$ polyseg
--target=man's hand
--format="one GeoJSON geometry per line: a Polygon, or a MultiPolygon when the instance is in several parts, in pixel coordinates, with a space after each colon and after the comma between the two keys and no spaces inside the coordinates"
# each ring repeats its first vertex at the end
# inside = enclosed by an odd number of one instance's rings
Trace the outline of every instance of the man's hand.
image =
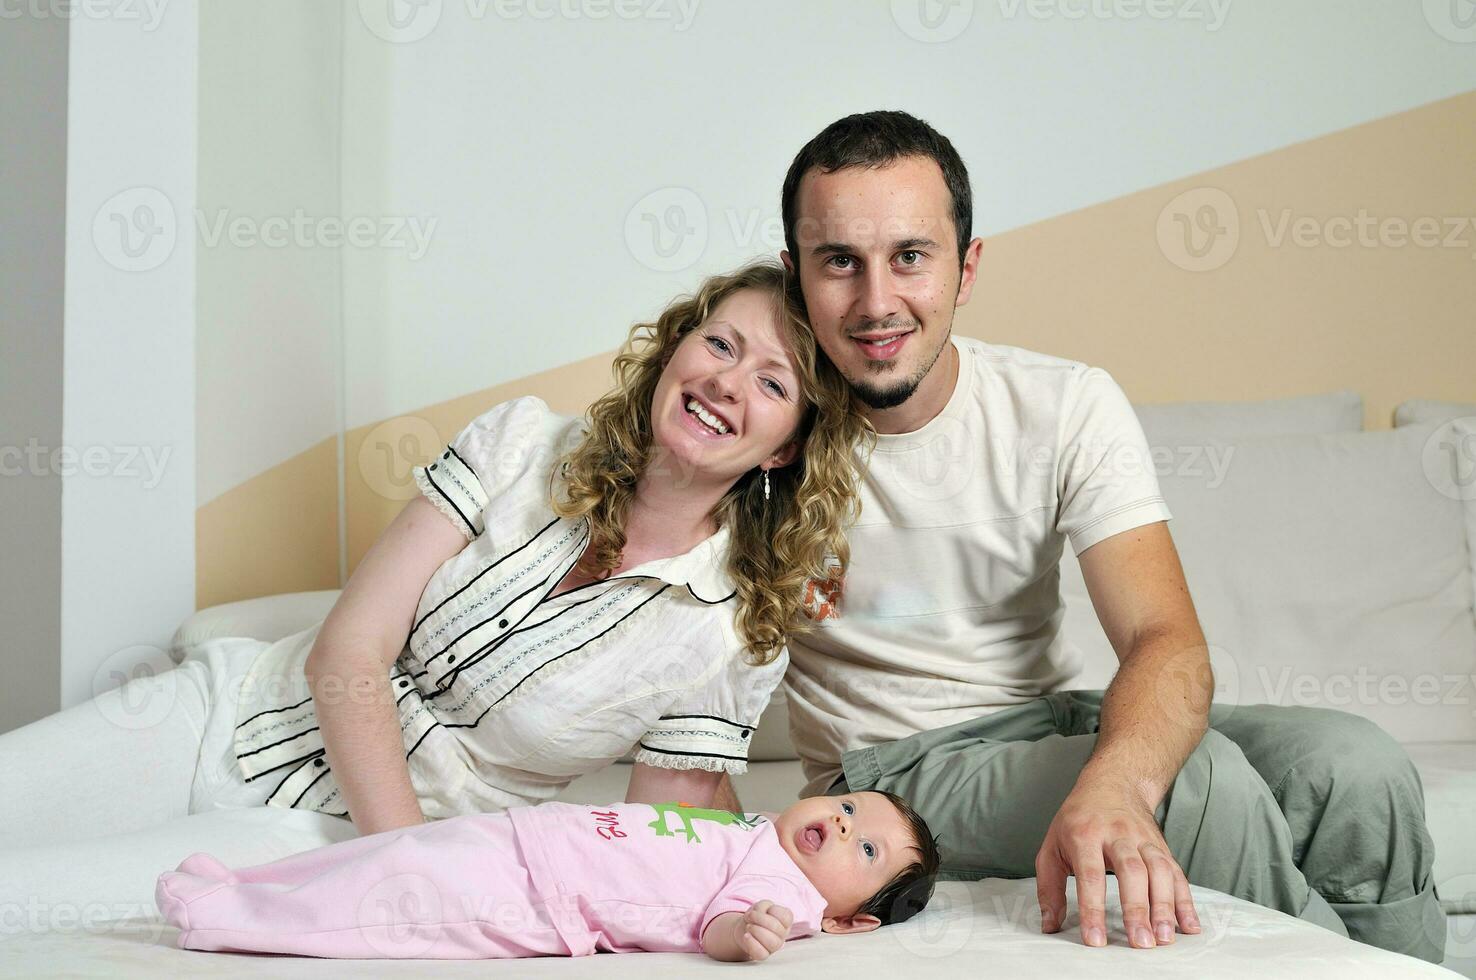
{"type": "Polygon", "coordinates": [[[712,958],[725,961],[763,961],[782,947],[787,938],[793,922],[793,915],[790,909],[767,900],[763,900],[753,904],[746,912],[725,912],[710,923],[704,941],[705,950],[712,958]]]}
{"type": "Polygon", "coordinates": [[[1111,871],[1117,876],[1125,930],[1133,947],[1146,948],[1173,942],[1176,929],[1189,934],[1199,933],[1200,927],[1186,877],[1170,853],[1151,809],[1123,782],[1084,774],[1053,820],[1036,860],[1038,898],[1044,933],[1058,932],[1067,917],[1066,878],[1075,875],[1082,941],[1089,946],[1106,946],[1106,871],[1111,871]]]}

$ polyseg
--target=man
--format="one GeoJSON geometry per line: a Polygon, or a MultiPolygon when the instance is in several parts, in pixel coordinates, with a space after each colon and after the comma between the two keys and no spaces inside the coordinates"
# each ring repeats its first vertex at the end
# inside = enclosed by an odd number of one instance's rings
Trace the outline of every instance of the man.
{"type": "Polygon", "coordinates": [[[1057,357],[950,336],[954,310],[971,299],[983,242],[971,236],[972,196],[965,166],[947,139],[906,112],[871,112],[833,122],[798,153],[783,184],[784,263],[796,273],[819,343],[851,382],[876,429],[847,578],[833,590],[839,612],[792,645],[787,689],[792,732],[814,792],[894,791],[909,799],[940,836],[946,877],[1036,876],[1043,932],[1059,931],[1066,917],[1066,878],[1074,875],[1084,944],[1106,945],[1105,873],[1116,875],[1128,942],[1144,949],[1199,930],[1189,880],[1300,916],[1357,939],[1438,962],[1443,957],[1444,925],[1430,874],[1433,857],[1418,776],[1398,744],[1364,719],[1334,711],[1268,707],[1214,710],[1207,651],[1170,534],[1143,433],[1122,391],[1104,371],[1057,357]],[[1056,691],[1077,669],[1060,640],[1059,556],[1068,540],[1077,553],[1090,597],[1121,664],[1106,693],[1056,691]]]}

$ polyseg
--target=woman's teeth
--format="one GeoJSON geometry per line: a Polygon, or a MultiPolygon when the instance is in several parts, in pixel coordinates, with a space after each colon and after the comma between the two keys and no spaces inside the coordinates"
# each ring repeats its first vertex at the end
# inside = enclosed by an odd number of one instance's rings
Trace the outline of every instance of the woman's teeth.
{"type": "Polygon", "coordinates": [[[687,403],[686,408],[689,413],[694,415],[707,426],[720,434],[728,433],[728,427],[716,416],[704,409],[699,401],[692,399],[687,403]]]}

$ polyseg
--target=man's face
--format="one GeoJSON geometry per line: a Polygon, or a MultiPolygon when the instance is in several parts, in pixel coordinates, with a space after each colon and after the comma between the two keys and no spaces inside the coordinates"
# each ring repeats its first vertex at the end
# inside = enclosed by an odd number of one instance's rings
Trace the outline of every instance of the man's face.
{"type": "Polygon", "coordinates": [[[877,410],[902,405],[925,381],[948,340],[955,307],[967,301],[973,282],[979,242],[970,243],[970,261],[960,268],[951,198],[938,164],[925,157],[906,157],[884,168],[848,168],[826,174],[814,168],[802,178],[796,195],[795,256],[785,252],[784,261],[797,268],[809,316],[819,343],[866,404],[877,410]]]}

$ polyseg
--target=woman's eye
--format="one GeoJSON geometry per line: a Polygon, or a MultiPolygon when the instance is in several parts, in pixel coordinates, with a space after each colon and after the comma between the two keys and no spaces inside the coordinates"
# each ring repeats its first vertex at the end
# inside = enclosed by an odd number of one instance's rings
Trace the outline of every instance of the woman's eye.
{"type": "Polygon", "coordinates": [[[786,397],[785,389],[778,383],[770,379],[764,379],[763,383],[779,397],[786,397]]]}
{"type": "Polygon", "coordinates": [[[709,345],[724,353],[728,353],[731,349],[727,342],[721,338],[709,335],[706,339],[709,345]]]}
{"type": "Polygon", "coordinates": [[[854,814],[854,807],[849,803],[843,802],[841,805],[842,810],[845,814],[850,815],[854,814]]]}

